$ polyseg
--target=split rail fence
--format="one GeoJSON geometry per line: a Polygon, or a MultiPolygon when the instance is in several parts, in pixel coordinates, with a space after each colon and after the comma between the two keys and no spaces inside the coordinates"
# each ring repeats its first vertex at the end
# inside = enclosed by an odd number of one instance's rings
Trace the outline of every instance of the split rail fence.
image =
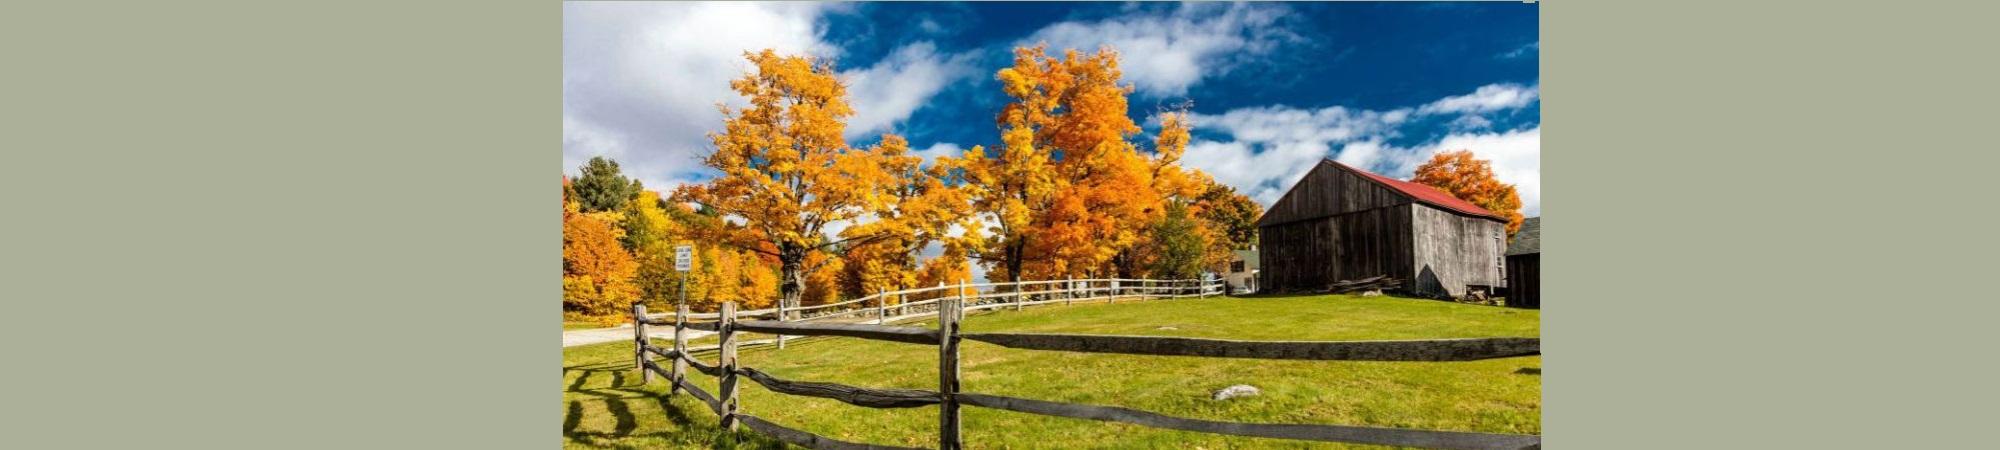
{"type": "Polygon", "coordinates": [[[959,325],[967,311],[1113,298],[1123,295],[1163,298],[1215,295],[1221,284],[1199,280],[1062,280],[1054,281],[965,285],[886,292],[852,301],[782,311],[777,309],[737,311],[735,303],[724,303],[718,313],[694,314],[683,305],[673,314],[648,315],[643,305],[635,305],[635,357],[647,384],[660,374],[671,384],[670,396],[685,391],[720,416],[722,427],[733,432],[741,426],[788,443],[816,449],[905,449],[910,448],[841,441],[780,425],[741,411],[737,393],[743,377],[779,394],[827,398],[868,408],[940,407],[938,449],[955,450],[963,448],[959,409],[965,405],[1043,415],[1124,423],[1195,432],[1286,439],[1445,449],[1540,448],[1541,436],[1336,425],[1244,423],[1183,418],[1127,408],[1036,400],[962,391],[960,383],[960,342],[966,339],[1019,349],[1174,356],[1309,360],[1449,362],[1539,355],[1539,338],[1492,338],[1386,341],[1247,341],[1173,337],[1010,333],[963,333],[959,325]],[[737,356],[743,331],[786,336],[841,336],[939,347],[939,382],[937,390],[866,388],[826,382],[787,380],[742,365],[737,356]],[[718,360],[712,365],[695,358],[687,344],[696,330],[719,333],[718,360]],[[673,347],[664,349],[651,344],[646,325],[673,325],[673,347]],[[812,320],[868,313],[867,300],[874,300],[873,323],[817,323],[812,320]],[[718,378],[718,392],[713,395],[685,379],[689,369],[718,378]],[[939,321],[937,329],[886,324],[893,320],[932,315],[939,321]],[[891,296],[923,296],[941,294],[936,298],[887,306],[891,296]],[[861,305],[814,315],[804,313],[843,305],[861,305]],[[968,288],[991,288],[989,293],[967,295],[968,288]],[[671,368],[662,368],[652,356],[671,360],[671,368]],[[911,308],[926,308],[930,314],[912,314],[911,308]]]}

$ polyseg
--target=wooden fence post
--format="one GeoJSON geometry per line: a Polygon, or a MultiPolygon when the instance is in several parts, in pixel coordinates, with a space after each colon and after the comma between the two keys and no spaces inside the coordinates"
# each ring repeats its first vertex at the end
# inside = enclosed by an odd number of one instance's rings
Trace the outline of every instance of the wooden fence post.
{"type": "Polygon", "coordinates": [[[650,358],[646,351],[647,343],[645,318],[646,314],[646,309],[643,303],[634,303],[632,307],[633,319],[633,327],[635,331],[635,367],[641,372],[642,384],[650,384],[654,374],[644,365],[650,358]]]}
{"type": "Polygon", "coordinates": [[[1024,284],[1017,282],[1014,287],[1016,291],[1015,306],[1014,310],[1018,312],[1022,310],[1025,302],[1025,295],[1024,284]]]}
{"type": "Polygon", "coordinates": [[[878,287],[877,302],[877,324],[881,325],[886,323],[886,290],[878,287]]]}
{"type": "Polygon", "coordinates": [[[677,306],[677,315],[675,320],[674,339],[674,351],[676,356],[672,362],[670,396],[678,394],[681,389],[680,385],[685,382],[686,365],[685,354],[687,350],[686,341],[686,319],[689,314],[689,308],[683,303],[677,306]]]}
{"type": "Polygon", "coordinates": [[[939,300],[939,321],[940,351],[939,363],[940,425],[940,437],[939,450],[958,450],[962,448],[962,440],[960,436],[959,404],[956,395],[959,391],[959,313],[963,306],[963,293],[961,285],[960,297],[955,299],[948,297],[939,300]]]}
{"type": "Polygon", "coordinates": [[[1063,294],[1065,301],[1065,305],[1073,305],[1076,292],[1076,290],[1074,279],[1065,277],[1064,281],[1063,290],[1063,294]]]}
{"type": "MultiPolygon", "coordinates": [[[[785,299],[781,298],[777,300],[777,321],[782,322],[788,320],[789,313],[787,307],[788,303],[785,299]]],[[[777,349],[785,349],[785,336],[782,334],[775,335],[777,349]]]]}
{"type": "Polygon", "coordinates": [[[737,393],[737,375],[738,365],[737,356],[736,321],[735,317],[736,307],[735,302],[726,302],[721,306],[719,331],[720,353],[718,366],[722,369],[719,385],[720,402],[722,407],[721,427],[729,431],[736,431],[738,421],[736,415],[740,409],[737,393]]]}

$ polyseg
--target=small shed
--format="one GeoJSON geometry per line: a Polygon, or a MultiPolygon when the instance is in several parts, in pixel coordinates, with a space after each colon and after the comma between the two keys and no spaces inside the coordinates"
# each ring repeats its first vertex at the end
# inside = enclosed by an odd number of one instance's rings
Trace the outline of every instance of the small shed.
{"type": "Polygon", "coordinates": [[[1486,294],[1504,286],[1505,218],[1432,187],[1379,175],[1330,160],[1322,160],[1259,218],[1260,288],[1273,291],[1312,291],[1324,289],[1333,282],[1385,275],[1404,280],[1402,289],[1415,295],[1457,298],[1473,293],[1486,294]]]}
{"type": "Polygon", "coordinates": [[[1506,261],[1508,290],[1506,301],[1507,306],[1539,309],[1539,217],[1525,219],[1507,250],[1506,261]]]}

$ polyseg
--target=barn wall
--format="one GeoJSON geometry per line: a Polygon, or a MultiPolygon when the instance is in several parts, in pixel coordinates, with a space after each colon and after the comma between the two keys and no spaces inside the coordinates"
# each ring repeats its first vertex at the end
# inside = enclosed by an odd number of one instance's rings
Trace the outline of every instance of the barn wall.
{"type": "Polygon", "coordinates": [[[1508,287],[1508,294],[1506,300],[1507,306],[1539,309],[1539,253],[1512,255],[1507,257],[1508,287]]]}
{"type": "Polygon", "coordinates": [[[1380,275],[1388,275],[1407,280],[1412,279],[1411,204],[1405,204],[1259,228],[1259,244],[1261,263],[1259,288],[1276,291],[1305,291],[1323,289],[1334,281],[1356,279],[1380,275]]]}
{"type": "Polygon", "coordinates": [[[1410,198],[1327,161],[1322,160],[1316,167],[1292,187],[1290,191],[1271,206],[1258,221],[1259,226],[1283,224],[1288,222],[1314,219],[1367,210],[1410,203],[1410,198]]]}
{"type": "Polygon", "coordinates": [[[1416,204],[1411,207],[1412,218],[1414,263],[1410,269],[1416,273],[1414,291],[1420,295],[1435,295],[1457,297],[1465,294],[1467,285],[1505,286],[1502,257],[1505,249],[1504,233],[1505,224],[1494,220],[1459,215],[1421,204],[1416,204]]]}

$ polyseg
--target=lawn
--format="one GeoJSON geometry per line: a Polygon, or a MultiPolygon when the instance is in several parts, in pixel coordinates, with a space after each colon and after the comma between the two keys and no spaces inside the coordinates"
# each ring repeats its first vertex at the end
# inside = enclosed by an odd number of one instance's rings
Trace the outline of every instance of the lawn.
{"type": "MultiPolygon", "coordinates": [[[[1016,350],[965,340],[961,365],[963,390],[1035,399],[1128,407],[1182,417],[1248,422],[1337,424],[1530,434],[1540,434],[1540,356],[1469,362],[1321,362],[1122,355],[1016,350]],[[1235,384],[1257,385],[1263,395],[1222,401],[1210,400],[1211,392],[1235,384]]],[[[1539,311],[1398,298],[1319,295],[1286,297],[1183,299],[1111,304],[1056,305],[971,313],[963,326],[967,332],[1008,331],[1177,336],[1257,340],[1360,340],[1539,336],[1539,311]]],[[[716,415],[686,394],[668,399],[664,382],[641,386],[632,365],[631,343],[619,342],[564,349],[564,435],[569,448],[783,448],[747,430],[733,435],[718,431],[716,415]]],[[[967,448],[1346,448],[1341,445],[1193,433],[966,407],[961,418],[967,448]]],[[[936,347],[845,338],[817,338],[792,342],[786,349],[748,348],[741,351],[742,363],[793,381],[826,381],[860,386],[936,389],[936,347]]],[[[842,440],[932,448],[936,442],[937,408],[867,409],[827,399],[776,395],[745,379],[741,392],[742,411],[781,424],[842,440]]],[[[713,393],[716,379],[694,372],[689,379],[713,393]]]]}

